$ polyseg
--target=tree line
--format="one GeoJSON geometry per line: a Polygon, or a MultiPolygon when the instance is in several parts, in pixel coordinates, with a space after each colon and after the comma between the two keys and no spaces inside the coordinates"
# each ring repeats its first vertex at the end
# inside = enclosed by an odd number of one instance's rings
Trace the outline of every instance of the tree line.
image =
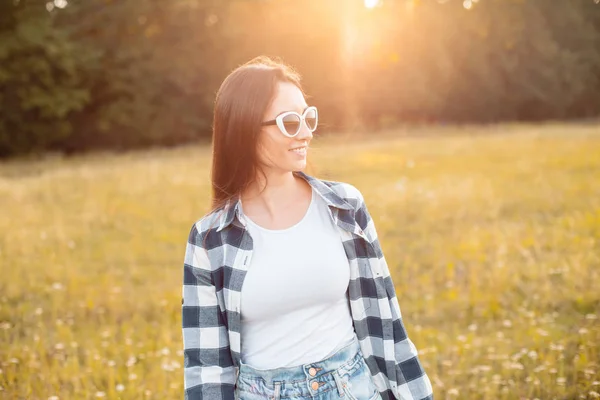
{"type": "Polygon", "coordinates": [[[321,133],[352,129],[375,130],[407,122],[431,123],[525,121],[586,118],[600,116],[600,5],[597,0],[381,0],[370,9],[360,0],[88,0],[4,0],[0,6],[0,157],[50,150],[70,153],[101,148],[118,150],[149,146],[168,146],[210,138],[214,95],[224,77],[238,65],[260,54],[278,57],[295,67],[302,75],[309,102],[320,108],[321,133]]]}

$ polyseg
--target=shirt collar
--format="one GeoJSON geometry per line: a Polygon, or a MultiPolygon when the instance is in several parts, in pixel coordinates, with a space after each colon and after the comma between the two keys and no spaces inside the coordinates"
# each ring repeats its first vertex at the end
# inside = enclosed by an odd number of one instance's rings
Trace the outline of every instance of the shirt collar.
{"type": "MultiPolygon", "coordinates": [[[[334,207],[349,210],[353,210],[353,206],[347,202],[326,184],[318,178],[308,175],[302,171],[293,171],[293,174],[306,180],[312,187],[315,191],[326,203],[330,207],[334,207]]],[[[244,227],[245,225],[244,219],[239,216],[242,214],[239,198],[235,198],[226,202],[217,230],[217,233],[231,224],[236,216],[244,227]]]]}

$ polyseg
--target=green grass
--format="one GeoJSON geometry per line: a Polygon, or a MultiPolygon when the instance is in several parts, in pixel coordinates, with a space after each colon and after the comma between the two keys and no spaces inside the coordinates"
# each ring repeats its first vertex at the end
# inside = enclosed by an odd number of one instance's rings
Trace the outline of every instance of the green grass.
{"type": "MultiPolygon", "coordinates": [[[[598,399],[600,394],[600,128],[592,126],[547,125],[543,126],[502,125],[494,127],[426,128],[391,131],[380,135],[315,138],[307,172],[322,178],[351,182],[363,192],[379,234],[393,276],[409,336],[416,343],[438,399],[598,399]]],[[[13,161],[0,164],[0,370],[0,398],[13,399],[175,399],[182,398],[182,350],[180,320],[182,264],[189,226],[206,212],[210,198],[209,183],[210,147],[192,147],[121,154],[96,154],[64,160],[58,157],[39,161],[13,161]]]]}

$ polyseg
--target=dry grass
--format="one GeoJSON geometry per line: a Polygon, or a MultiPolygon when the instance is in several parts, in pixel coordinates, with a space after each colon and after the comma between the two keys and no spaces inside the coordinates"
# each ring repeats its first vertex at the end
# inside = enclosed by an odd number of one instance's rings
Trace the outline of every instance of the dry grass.
{"type": "MultiPolygon", "coordinates": [[[[418,347],[438,399],[600,399],[600,128],[561,125],[514,126],[421,129],[422,137],[398,137],[399,131],[377,136],[315,139],[307,172],[322,178],[352,182],[363,192],[378,230],[394,279],[408,332],[418,347]]],[[[208,208],[210,151],[206,146],[123,154],[99,154],[67,160],[14,161],[0,165],[0,262],[3,276],[0,285],[0,397],[10,399],[177,399],[182,397],[182,352],[180,321],[182,258],[190,225],[208,208]]]]}

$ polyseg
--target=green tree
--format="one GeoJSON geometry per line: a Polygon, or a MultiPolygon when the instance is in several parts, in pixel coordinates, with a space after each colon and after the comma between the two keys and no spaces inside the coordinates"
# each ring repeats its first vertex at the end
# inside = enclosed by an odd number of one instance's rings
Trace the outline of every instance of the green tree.
{"type": "Polygon", "coordinates": [[[81,72],[89,62],[93,62],[94,52],[70,40],[65,33],[52,27],[52,18],[41,4],[21,2],[16,4],[4,4],[0,32],[0,156],[42,150],[72,134],[72,127],[69,116],[84,106],[90,99],[90,92],[82,80],[81,72]]]}

